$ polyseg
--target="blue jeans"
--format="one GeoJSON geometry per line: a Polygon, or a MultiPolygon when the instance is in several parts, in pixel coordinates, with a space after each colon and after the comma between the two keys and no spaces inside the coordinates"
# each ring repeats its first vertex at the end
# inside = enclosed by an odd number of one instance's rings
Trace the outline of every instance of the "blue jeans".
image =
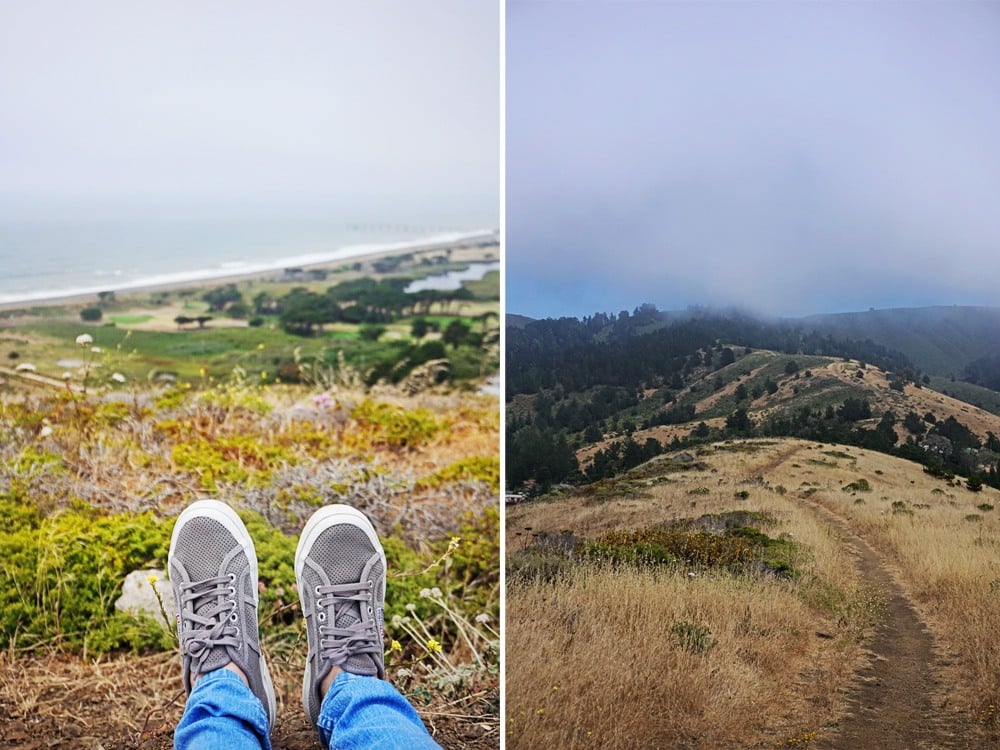
{"type": "MultiPolygon", "coordinates": [[[[377,748],[381,750],[428,749],[439,748],[427,731],[414,709],[390,683],[376,678],[341,672],[334,680],[322,703],[318,725],[320,740],[329,750],[356,750],[377,748]]],[[[270,750],[266,710],[258,699],[235,673],[225,668],[204,674],[196,683],[187,701],[184,713],[175,731],[174,742],[178,750],[214,750],[218,748],[258,748],[270,750]]]]}

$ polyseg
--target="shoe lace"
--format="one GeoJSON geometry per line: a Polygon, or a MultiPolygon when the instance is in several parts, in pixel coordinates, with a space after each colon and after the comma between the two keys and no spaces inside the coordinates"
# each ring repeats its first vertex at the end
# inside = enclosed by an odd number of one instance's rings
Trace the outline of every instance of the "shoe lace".
{"type": "Polygon", "coordinates": [[[316,587],[319,640],[319,653],[321,658],[327,660],[334,666],[342,666],[349,657],[361,654],[378,655],[380,651],[376,622],[372,617],[373,581],[320,585],[316,587]],[[356,622],[339,627],[336,622],[345,614],[356,618],[356,622]],[[362,605],[367,608],[368,617],[359,616],[362,605]],[[357,613],[349,611],[357,608],[357,613]]]}
{"type": "Polygon", "coordinates": [[[231,574],[188,583],[182,583],[180,587],[184,629],[180,635],[185,653],[198,665],[191,670],[196,674],[201,672],[206,661],[216,648],[240,645],[239,613],[237,607],[235,583],[235,577],[231,574]]]}

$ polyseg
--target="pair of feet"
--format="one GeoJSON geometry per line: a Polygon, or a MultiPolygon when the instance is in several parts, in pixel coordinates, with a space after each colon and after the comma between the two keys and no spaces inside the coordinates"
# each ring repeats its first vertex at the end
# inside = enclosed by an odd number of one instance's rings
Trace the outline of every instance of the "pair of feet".
{"type": "MultiPolygon", "coordinates": [[[[185,688],[189,693],[199,676],[221,668],[236,668],[266,709],[269,726],[273,726],[276,712],[275,693],[260,644],[258,625],[258,568],[254,545],[244,524],[232,509],[217,500],[199,500],[184,510],[174,524],[169,553],[169,573],[177,605],[177,620],[185,688]]],[[[338,670],[384,678],[383,616],[386,564],[385,555],[374,528],[364,515],[346,504],[322,507],[308,520],[299,540],[295,560],[297,585],[307,630],[308,658],[303,681],[303,704],[307,716],[315,725],[330,676],[338,670]]]]}

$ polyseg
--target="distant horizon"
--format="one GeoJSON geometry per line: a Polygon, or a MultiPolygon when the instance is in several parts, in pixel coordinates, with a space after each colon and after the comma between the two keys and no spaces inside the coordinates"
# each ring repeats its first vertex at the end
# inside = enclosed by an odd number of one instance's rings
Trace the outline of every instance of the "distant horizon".
{"type": "Polygon", "coordinates": [[[938,309],[967,309],[1000,310],[1000,305],[968,304],[947,304],[903,305],[887,307],[871,307],[863,310],[859,309],[816,312],[788,315],[774,315],[732,305],[726,306],[704,305],[693,304],[682,308],[665,308],[655,303],[643,302],[624,308],[620,308],[616,311],[606,310],[596,310],[579,315],[565,314],[536,316],[512,310],[508,306],[504,315],[530,319],[531,321],[569,319],[582,320],[586,317],[602,314],[615,318],[620,312],[626,311],[631,315],[644,304],[654,304],[658,313],[678,316],[693,313],[740,314],[765,321],[772,320],[799,320],[812,317],[820,317],[840,315],[852,315],[885,312],[938,309]]]}

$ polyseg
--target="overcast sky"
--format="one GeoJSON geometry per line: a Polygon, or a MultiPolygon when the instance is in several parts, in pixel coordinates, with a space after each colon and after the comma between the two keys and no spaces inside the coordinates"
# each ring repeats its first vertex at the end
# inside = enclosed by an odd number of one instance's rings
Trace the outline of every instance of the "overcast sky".
{"type": "Polygon", "coordinates": [[[506,223],[507,311],[538,317],[614,312],[651,301],[663,309],[681,309],[693,304],[736,306],[785,315],[939,304],[1000,304],[1000,3],[946,2],[531,2],[508,0],[506,28],[506,223]]]}
{"type": "Polygon", "coordinates": [[[87,2],[0,0],[0,218],[120,212],[122,206],[161,214],[231,210],[313,212],[341,205],[368,219],[399,220],[393,210],[405,212],[411,222],[426,214],[475,215],[495,226],[499,221],[499,160],[500,20],[497,0],[291,0],[287,2],[248,0],[93,1],[87,2]]]}

